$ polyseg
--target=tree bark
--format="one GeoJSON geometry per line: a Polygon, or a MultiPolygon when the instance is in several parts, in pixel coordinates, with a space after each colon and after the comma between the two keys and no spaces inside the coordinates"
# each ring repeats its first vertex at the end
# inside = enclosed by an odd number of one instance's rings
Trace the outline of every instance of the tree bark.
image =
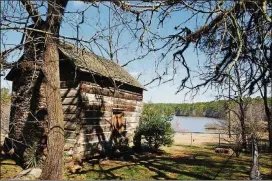
{"type": "Polygon", "coordinates": [[[46,93],[45,91],[46,97],[47,106],[48,128],[49,128],[47,144],[47,151],[48,151],[46,160],[43,167],[43,171],[40,179],[53,180],[57,180],[62,179],[63,173],[63,159],[64,139],[64,135],[63,114],[61,101],[60,90],[59,65],[59,59],[58,50],[55,42],[48,36],[45,48],[44,65],[43,72],[45,77],[46,93]]]}
{"type": "Polygon", "coordinates": [[[45,44],[44,63],[43,71],[45,80],[47,109],[48,125],[47,148],[47,156],[43,168],[41,179],[46,180],[61,180],[63,177],[63,165],[64,137],[64,130],[63,115],[61,98],[60,93],[60,84],[59,61],[59,57],[56,38],[58,38],[61,23],[64,11],[67,4],[69,0],[49,0],[49,2],[46,23],[46,31],[52,33],[54,37],[49,34],[45,35],[45,44]]]}
{"type": "Polygon", "coordinates": [[[246,149],[247,145],[246,140],[246,132],[245,123],[245,119],[244,112],[242,113],[241,114],[240,122],[241,126],[241,130],[242,142],[242,148],[245,149],[246,149]]]}
{"type": "Polygon", "coordinates": [[[9,137],[19,142],[22,142],[23,144],[27,144],[23,134],[24,130],[24,126],[30,116],[31,112],[31,102],[33,91],[34,85],[35,87],[35,82],[37,81],[38,73],[37,71],[29,71],[22,74],[21,75],[19,82],[16,86],[18,86],[18,88],[13,90],[12,104],[11,109],[11,114],[10,119],[12,124],[11,125],[11,129],[9,137]]]}
{"type": "MultiPolygon", "coordinates": [[[[49,34],[41,32],[30,31],[26,33],[26,38],[30,44],[26,44],[24,48],[24,58],[26,67],[21,67],[20,71],[23,72],[20,76],[16,77],[18,80],[16,84],[16,95],[13,102],[16,107],[13,108],[11,119],[14,119],[14,122],[22,125],[13,130],[13,138],[20,141],[24,140],[24,135],[30,135],[34,134],[36,138],[47,142],[45,146],[46,156],[43,165],[41,178],[45,180],[60,180],[63,176],[63,159],[64,137],[63,115],[60,92],[59,61],[59,56],[57,46],[57,40],[64,11],[69,0],[48,0],[48,8],[46,22],[40,19],[39,23],[35,22],[36,18],[32,18],[40,15],[36,12],[32,11],[33,7],[31,1],[25,0],[21,0],[35,24],[32,28],[39,30],[48,32],[49,34]],[[25,124],[31,115],[35,121],[42,125],[43,130],[41,131],[34,130],[30,132],[25,131],[27,126],[25,124]],[[41,96],[45,98],[45,106],[39,107],[38,98],[41,96]],[[45,86],[45,90],[40,96],[41,83],[45,86]],[[38,70],[35,69],[37,64],[39,64],[38,70]]],[[[29,140],[33,141],[33,137],[29,140]]],[[[20,152],[23,153],[22,149],[20,152]]]]}
{"type": "Polygon", "coordinates": [[[35,114],[37,107],[39,87],[42,77],[42,76],[39,64],[43,56],[41,46],[42,48],[43,44],[41,40],[37,41],[42,35],[39,33],[34,33],[30,31],[26,31],[26,41],[32,41],[24,46],[24,53],[23,60],[19,62],[16,76],[13,81],[12,94],[12,103],[10,115],[10,129],[9,138],[12,138],[6,141],[8,148],[9,149],[13,148],[16,155],[22,159],[25,148],[31,147],[33,142],[38,141],[36,133],[37,135],[43,131],[40,122],[38,122],[35,114]]]}

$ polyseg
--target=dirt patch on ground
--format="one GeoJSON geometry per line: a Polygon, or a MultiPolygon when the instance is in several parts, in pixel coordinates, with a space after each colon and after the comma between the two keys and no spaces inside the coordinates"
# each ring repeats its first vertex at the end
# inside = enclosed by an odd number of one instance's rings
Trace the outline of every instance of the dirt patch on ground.
{"type": "Polygon", "coordinates": [[[227,134],[220,134],[220,137],[219,134],[214,134],[204,133],[206,134],[200,133],[175,133],[174,138],[174,143],[177,145],[183,145],[200,146],[211,145],[216,146],[220,144],[228,144],[233,142],[233,140],[229,139],[227,134]]]}

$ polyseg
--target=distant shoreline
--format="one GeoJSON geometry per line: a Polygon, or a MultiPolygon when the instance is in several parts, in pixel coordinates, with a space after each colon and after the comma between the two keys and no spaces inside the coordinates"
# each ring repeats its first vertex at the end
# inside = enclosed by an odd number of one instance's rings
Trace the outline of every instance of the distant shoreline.
{"type": "Polygon", "coordinates": [[[197,116],[191,115],[179,115],[173,114],[174,116],[179,117],[188,117],[201,118],[212,118],[212,119],[225,120],[223,118],[213,117],[207,116],[203,116],[195,115],[197,116]]]}
{"type": "Polygon", "coordinates": [[[214,116],[209,116],[201,115],[203,116],[199,115],[184,115],[177,112],[173,114],[174,116],[181,117],[202,117],[209,118],[220,119],[224,119],[216,116],[212,117],[214,116]]]}

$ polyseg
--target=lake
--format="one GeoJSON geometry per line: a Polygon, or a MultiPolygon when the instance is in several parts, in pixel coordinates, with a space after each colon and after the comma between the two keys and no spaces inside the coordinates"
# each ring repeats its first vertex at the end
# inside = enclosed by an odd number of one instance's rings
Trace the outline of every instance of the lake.
{"type": "Polygon", "coordinates": [[[173,116],[173,119],[171,123],[174,130],[178,132],[205,132],[209,133],[214,132],[220,132],[216,130],[208,130],[204,128],[205,124],[209,123],[213,123],[219,121],[219,119],[203,117],[191,117],[177,116],[173,116]]]}

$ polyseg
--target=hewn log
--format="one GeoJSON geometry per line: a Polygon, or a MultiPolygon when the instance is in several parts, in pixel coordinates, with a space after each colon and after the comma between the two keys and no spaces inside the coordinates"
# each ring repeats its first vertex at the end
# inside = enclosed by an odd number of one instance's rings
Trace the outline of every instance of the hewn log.
{"type": "Polygon", "coordinates": [[[126,112],[122,112],[124,113],[124,117],[140,117],[141,116],[141,112],[130,112],[124,111],[126,112]]]}
{"type": "MultiPolygon", "coordinates": [[[[103,122],[107,124],[103,124],[100,122],[97,124],[83,124],[80,122],[65,122],[65,129],[71,131],[76,131],[74,130],[78,129],[83,132],[87,134],[90,133],[92,133],[92,130],[95,129],[97,130],[100,129],[107,132],[111,130],[111,121],[107,121],[103,122]]],[[[132,122],[134,123],[126,122],[126,130],[135,130],[138,125],[138,122],[132,122]]]]}
{"type": "Polygon", "coordinates": [[[91,104],[87,105],[82,105],[82,109],[87,110],[93,110],[108,111],[112,111],[113,108],[119,108],[123,110],[123,111],[134,112],[132,111],[139,112],[142,110],[142,107],[138,106],[122,105],[109,105],[105,106],[104,104],[104,106],[100,104],[91,104]]]}
{"type": "Polygon", "coordinates": [[[65,121],[64,124],[64,129],[67,130],[75,130],[81,126],[80,122],[71,122],[65,121]]]}
{"type": "MultiPolygon", "coordinates": [[[[110,111],[96,111],[90,110],[92,111],[83,111],[79,113],[79,118],[85,118],[100,117],[108,117],[112,116],[113,113],[110,111]]],[[[124,118],[128,118],[133,117],[138,118],[142,115],[140,113],[136,112],[126,112],[128,111],[122,113],[124,113],[124,118]]]]}
{"type": "Polygon", "coordinates": [[[78,108],[79,110],[78,106],[74,105],[62,105],[63,111],[65,113],[75,113],[78,108]]]}
{"type": "Polygon", "coordinates": [[[65,113],[64,116],[64,120],[73,119],[74,119],[78,116],[77,115],[72,113],[73,114],[67,113],[65,113]]]}
{"type": "MultiPolygon", "coordinates": [[[[129,106],[140,106],[142,105],[138,105],[134,103],[122,102],[105,101],[103,99],[103,101],[101,100],[87,100],[89,101],[83,100],[82,103],[86,105],[97,105],[101,107],[112,106],[110,107],[115,108],[129,106]]],[[[71,99],[70,97],[69,99],[71,99]]]]}
{"type": "Polygon", "coordinates": [[[79,94],[79,90],[74,88],[69,88],[71,89],[60,89],[60,93],[62,98],[65,97],[66,98],[77,97],[79,94]]]}
{"type": "Polygon", "coordinates": [[[105,87],[105,86],[103,87],[99,84],[88,81],[80,81],[80,87],[88,86],[93,87],[100,88],[109,89],[113,91],[121,91],[131,93],[138,95],[140,95],[142,94],[134,91],[131,91],[123,89],[116,89],[115,87],[111,87],[109,86],[105,87]]]}
{"type": "Polygon", "coordinates": [[[95,127],[95,126],[102,127],[107,126],[111,126],[111,124],[112,123],[108,122],[105,124],[99,124],[101,123],[95,124],[82,124],[82,123],[80,120],[76,122],[65,121],[65,129],[69,130],[84,129],[89,130],[95,127]]]}
{"type": "Polygon", "coordinates": [[[103,116],[108,117],[112,116],[112,112],[110,111],[106,111],[90,110],[83,110],[83,111],[79,113],[79,117],[81,118],[96,117],[101,117],[103,116]]]}
{"type": "Polygon", "coordinates": [[[81,123],[84,125],[97,125],[102,124],[100,125],[105,124],[111,124],[112,120],[111,121],[111,117],[107,118],[87,118],[81,119],[81,123]]]}
{"type": "Polygon", "coordinates": [[[72,119],[64,119],[64,122],[71,122],[75,123],[78,122],[79,124],[80,120],[78,118],[74,118],[72,119]]]}
{"type": "Polygon", "coordinates": [[[106,87],[108,88],[103,88],[96,84],[94,84],[87,82],[82,82],[81,87],[81,91],[84,92],[93,94],[97,94],[107,96],[121,98],[127,99],[134,100],[142,101],[143,99],[143,98],[142,94],[134,92],[123,90],[122,89],[116,90],[117,89],[106,87]]]}
{"type": "Polygon", "coordinates": [[[81,93],[84,103],[85,101],[93,103],[111,104],[121,105],[121,104],[125,105],[142,106],[142,101],[132,100],[125,99],[112,97],[108,96],[106,96],[95,94],[85,93],[81,93]]]}
{"type": "Polygon", "coordinates": [[[111,124],[108,124],[104,125],[86,125],[82,126],[81,130],[79,131],[82,132],[85,134],[92,134],[97,133],[108,132],[112,131],[112,127],[111,124]]]}
{"type": "MultiPolygon", "coordinates": [[[[73,105],[63,105],[63,110],[65,114],[75,114],[77,110],[78,111],[80,112],[79,115],[79,117],[87,117],[88,114],[88,117],[93,116],[95,117],[102,114],[102,115],[107,116],[113,115],[112,114],[112,109],[107,111],[103,111],[95,109],[87,110],[89,109],[81,109],[77,106],[73,105]]],[[[141,108],[137,108],[136,112],[127,111],[123,111],[125,117],[140,117],[141,115],[141,108]]]]}
{"type": "Polygon", "coordinates": [[[79,136],[77,138],[77,143],[78,143],[82,144],[86,142],[87,143],[91,143],[99,141],[99,142],[108,141],[110,140],[110,137],[112,133],[110,132],[102,132],[104,133],[94,134],[82,134],[84,133],[79,134],[79,136]]]}
{"type": "Polygon", "coordinates": [[[140,117],[125,117],[125,121],[128,123],[132,123],[130,124],[134,123],[137,123],[137,125],[140,119],[140,117]]]}
{"type": "Polygon", "coordinates": [[[79,134],[89,135],[93,135],[94,133],[94,135],[98,134],[109,133],[113,130],[112,129],[111,125],[102,126],[100,125],[88,125],[90,126],[81,127],[79,130],[79,128],[75,130],[66,130],[65,133],[65,137],[70,138],[77,138],[75,137],[79,134]]]}
{"type": "Polygon", "coordinates": [[[138,126],[139,122],[138,123],[139,120],[136,121],[138,122],[126,122],[127,127],[130,128],[134,128],[138,126]]]}
{"type": "MultiPolygon", "coordinates": [[[[111,139],[110,141],[111,132],[105,132],[101,134],[82,134],[82,133],[78,135],[77,139],[66,139],[66,143],[73,144],[78,144],[79,146],[84,145],[93,144],[97,143],[98,144],[104,144],[106,142],[112,141],[111,139]]],[[[131,137],[135,134],[133,132],[127,131],[126,130],[128,138],[129,137],[131,137]]]]}
{"type": "Polygon", "coordinates": [[[74,98],[63,98],[62,100],[62,104],[65,105],[77,105],[78,103],[78,98],[76,97],[72,97],[74,98]]]}
{"type": "Polygon", "coordinates": [[[78,147],[77,147],[76,151],[82,155],[83,155],[84,158],[91,156],[95,156],[93,155],[101,153],[102,149],[103,146],[98,142],[94,142],[92,143],[88,143],[82,144],[78,147]]]}

